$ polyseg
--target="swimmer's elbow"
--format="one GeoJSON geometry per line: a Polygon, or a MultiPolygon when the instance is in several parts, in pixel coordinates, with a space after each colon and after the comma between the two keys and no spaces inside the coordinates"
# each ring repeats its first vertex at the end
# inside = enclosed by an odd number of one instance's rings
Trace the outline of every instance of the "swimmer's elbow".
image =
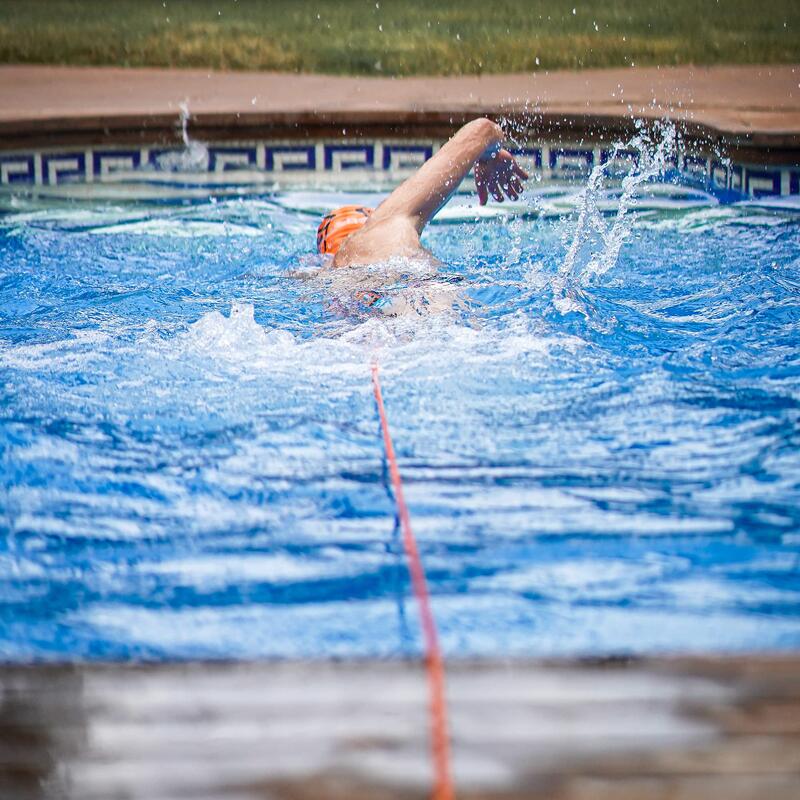
{"type": "Polygon", "coordinates": [[[470,132],[474,132],[484,140],[490,143],[503,140],[504,136],[503,132],[499,125],[486,117],[482,117],[474,120],[464,126],[464,129],[470,129],[470,132]]]}

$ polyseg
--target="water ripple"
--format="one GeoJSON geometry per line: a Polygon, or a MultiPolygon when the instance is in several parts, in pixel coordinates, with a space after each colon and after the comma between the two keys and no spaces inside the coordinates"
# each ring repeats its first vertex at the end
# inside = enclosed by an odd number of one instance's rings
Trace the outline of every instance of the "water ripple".
{"type": "Polygon", "coordinates": [[[562,266],[576,232],[575,198],[544,198],[520,219],[506,213],[477,222],[463,203],[425,234],[427,244],[449,263],[435,285],[407,264],[357,277],[406,291],[459,299],[449,313],[377,318],[359,309],[344,275],[330,281],[314,256],[310,211],[342,199],[316,192],[197,204],[51,204],[0,217],[0,659],[406,655],[420,648],[405,565],[387,487],[368,372],[372,357],[380,359],[388,412],[445,647],[450,655],[516,655],[796,648],[800,640],[800,228],[795,211],[713,205],[707,198],[670,199],[654,190],[635,215],[613,217],[622,193],[597,193],[596,207],[620,254],[597,270],[597,251],[576,246],[568,272],[562,266]]]}

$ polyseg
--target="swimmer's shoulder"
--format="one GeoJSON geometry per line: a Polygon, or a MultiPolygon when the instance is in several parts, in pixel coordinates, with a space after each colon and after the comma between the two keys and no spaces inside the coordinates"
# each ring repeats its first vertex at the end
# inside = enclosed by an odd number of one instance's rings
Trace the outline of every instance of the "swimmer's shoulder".
{"type": "Polygon", "coordinates": [[[336,255],[333,265],[337,267],[371,264],[397,257],[417,258],[428,256],[433,257],[421,245],[418,231],[413,221],[404,215],[394,215],[379,219],[370,220],[360,229],[347,238],[336,255]]]}

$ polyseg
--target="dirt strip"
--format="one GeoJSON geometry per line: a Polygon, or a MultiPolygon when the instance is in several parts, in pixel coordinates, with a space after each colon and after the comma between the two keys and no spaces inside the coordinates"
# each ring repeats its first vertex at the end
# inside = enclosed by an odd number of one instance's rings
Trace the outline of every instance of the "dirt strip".
{"type": "Polygon", "coordinates": [[[404,126],[419,130],[420,125],[447,127],[479,114],[523,116],[540,128],[617,128],[627,126],[632,116],[669,117],[725,136],[729,144],[792,149],[800,148],[800,65],[760,66],[636,68],[443,78],[363,78],[246,72],[222,73],[199,70],[183,70],[17,66],[0,66],[0,147],[8,148],[33,137],[61,140],[80,134],[94,140],[107,140],[134,131],[149,137],[173,137],[181,103],[188,103],[196,128],[212,132],[211,139],[272,134],[292,129],[330,134],[350,125],[354,134],[365,127],[397,132],[404,126]]]}

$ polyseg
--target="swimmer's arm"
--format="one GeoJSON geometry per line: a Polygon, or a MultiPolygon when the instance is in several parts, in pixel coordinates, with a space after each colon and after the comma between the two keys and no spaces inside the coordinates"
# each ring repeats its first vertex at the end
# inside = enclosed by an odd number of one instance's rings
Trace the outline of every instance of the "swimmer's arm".
{"type": "MultiPolygon", "coordinates": [[[[495,123],[484,117],[464,125],[448,142],[411,177],[398,187],[373,213],[372,219],[376,221],[398,215],[409,216],[419,233],[434,215],[447,201],[477,160],[492,146],[500,144],[504,138],[503,130],[495,123]]],[[[484,195],[479,183],[479,194],[485,203],[484,195]]],[[[501,150],[498,155],[507,152],[501,150]]]]}

